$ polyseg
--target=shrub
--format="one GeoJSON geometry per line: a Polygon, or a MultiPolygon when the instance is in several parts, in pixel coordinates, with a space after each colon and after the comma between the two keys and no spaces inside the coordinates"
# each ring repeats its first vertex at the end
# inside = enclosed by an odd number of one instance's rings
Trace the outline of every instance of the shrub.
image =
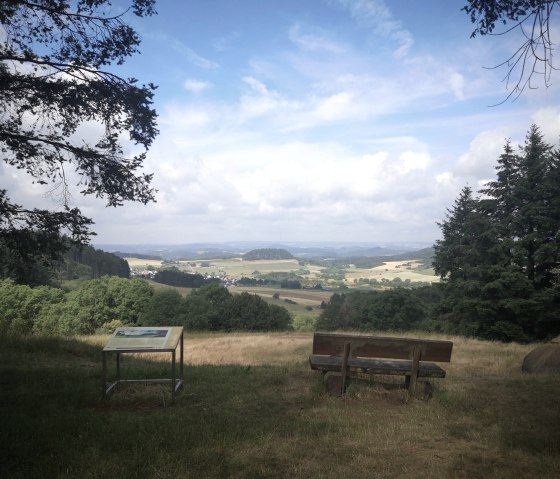
{"type": "Polygon", "coordinates": [[[316,318],[308,315],[297,315],[293,321],[293,329],[297,331],[314,331],[316,328],[316,318]]]}

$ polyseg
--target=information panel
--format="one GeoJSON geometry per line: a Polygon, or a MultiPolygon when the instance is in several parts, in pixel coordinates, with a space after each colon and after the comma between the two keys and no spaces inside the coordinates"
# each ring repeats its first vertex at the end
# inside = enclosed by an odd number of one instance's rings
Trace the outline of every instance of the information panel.
{"type": "Polygon", "coordinates": [[[184,379],[183,369],[184,357],[183,327],[165,327],[155,326],[153,327],[121,327],[116,330],[102,351],[102,392],[104,399],[121,384],[134,383],[148,383],[169,384],[171,388],[172,400],[174,400],[176,393],[183,387],[184,379]],[[121,357],[129,353],[150,353],[171,353],[171,377],[162,379],[126,379],[121,377],[121,357]],[[107,356],[115,356],[116,361],[115,366],[116,379],[107,383],[108,373],[107,356]],[[176,350],[180,346],[178,367],[179,371],[177,377],[176,350]]]}
{"type": "Polygon", "coordinates": [[[168,351],[175,350],[183,332],[183,327],[122,327],[117,329],[102,351],[143,351],[147,350],[154,351],[168,351]]]}

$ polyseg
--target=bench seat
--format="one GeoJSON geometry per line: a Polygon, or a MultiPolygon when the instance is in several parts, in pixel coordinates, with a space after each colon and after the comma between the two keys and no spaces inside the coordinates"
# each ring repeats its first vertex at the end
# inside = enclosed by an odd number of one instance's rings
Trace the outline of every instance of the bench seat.
{"type": "MultiPolygon", "coordinates": [[[[392,375],[410,375],[412,368],[412,360],[406,360],[371,359],[361,358],[356,358],[350,357],[347,362],[348,372],[353,373],[392,375]]],[[[341,372],[343,359],[342,357],[338,356],[310,355],[309,360],[310,366],[312,370],[341,372]]],[[[418,377],[435,378],[444,378],[447,372],[436,364],[428,362],[419,362],[418,377]]]]}
{"type": "Polygon", "coordinates": [[[371,380],[374,375],[399,375],[405,377],[405,384],[409,392],[409,397],[413,394],[416,386],[417,380],[429,378],[444,378],[447,372],[434,362],[450,362],[453,345],[451,341],[370,336],[362,335],[314,332],[312,353],[309,357],[309,363],[312,370],[322,371],[325,375],[327,385],[334,384],[334,389],[338,388],[340,395],[344,394],[347,377],[363,375],[369,375],[371,380]],[[336,386],[337,377],[340,378],[340,387],[336,386]]]}

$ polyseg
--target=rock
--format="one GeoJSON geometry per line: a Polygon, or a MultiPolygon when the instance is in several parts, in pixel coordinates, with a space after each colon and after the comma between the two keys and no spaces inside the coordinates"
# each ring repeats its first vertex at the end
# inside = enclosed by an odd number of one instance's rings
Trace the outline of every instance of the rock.
{"type": "MultiPolygon", "coordinates": [[[[538,347],[533,350],[524,358],[521,371],[530,373],[549,372],[556,372],[560,373],[560,342],[553,342],[538,347]]],[[[557,337],[555,341],[559,340],[557,337]]]]}

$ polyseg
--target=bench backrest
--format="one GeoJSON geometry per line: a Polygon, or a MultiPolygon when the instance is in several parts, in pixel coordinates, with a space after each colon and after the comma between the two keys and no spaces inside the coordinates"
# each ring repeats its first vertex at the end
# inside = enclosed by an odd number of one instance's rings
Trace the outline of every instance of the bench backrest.
{"type": "Polygon", "coordinates": [[[411,359],[415,349],[419,349],[421,361],[450,362],[453,344],[451,341],[429,340],[401,338],[354,335],[330,333],[315,333],[313,340],[313,354],[317,355],[340,356],[344,354],[345,344],[350,343],[350,357],[397,359],[411,359]]]}

